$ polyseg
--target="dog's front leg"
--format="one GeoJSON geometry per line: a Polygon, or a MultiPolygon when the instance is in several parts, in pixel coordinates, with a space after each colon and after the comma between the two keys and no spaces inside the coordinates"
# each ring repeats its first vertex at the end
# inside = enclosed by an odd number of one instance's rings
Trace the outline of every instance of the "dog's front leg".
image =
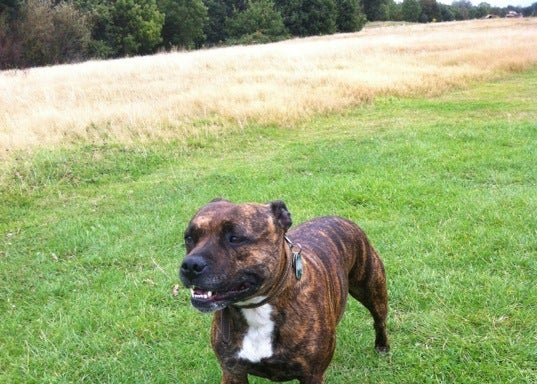
{"type": "Polygon", "coordinates": [[[227,371],[223,371],[223,374],[221,384],[248,384],[248,377],[246,373],[244,374],[239,375],[231,373],[227,371]]]}

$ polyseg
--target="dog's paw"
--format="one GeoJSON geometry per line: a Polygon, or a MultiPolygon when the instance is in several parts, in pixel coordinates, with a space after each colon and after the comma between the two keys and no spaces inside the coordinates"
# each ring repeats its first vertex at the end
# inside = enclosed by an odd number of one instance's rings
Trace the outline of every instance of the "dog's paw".
{"type": "Polygon", "coordinates": [[[386,354],[389,353],[390,349],[391,348],[387,345],[377,345],[376,347],[375,345],[375,349],[378,353],[382,354],[386,354]]]}

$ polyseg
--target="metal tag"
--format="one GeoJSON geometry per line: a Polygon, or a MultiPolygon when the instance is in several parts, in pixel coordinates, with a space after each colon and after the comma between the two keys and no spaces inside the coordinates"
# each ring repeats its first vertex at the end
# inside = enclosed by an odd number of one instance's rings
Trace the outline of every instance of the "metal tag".
{"type": "Polygon", "coordinates": [[[303,274],[303,269],[302,258],[300,252],[293,252],[293,266],[295,274],[296,280],[300,280],[303,274]]]}

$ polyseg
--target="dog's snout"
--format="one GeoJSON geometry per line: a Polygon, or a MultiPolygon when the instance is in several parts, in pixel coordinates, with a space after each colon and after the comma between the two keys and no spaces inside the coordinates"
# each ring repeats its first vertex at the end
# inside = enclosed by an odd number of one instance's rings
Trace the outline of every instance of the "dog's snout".
{"type": "Polygon", "coordinates": [[[195,278],[200,276],[207,267],[207,263],[203,257],[197,255],[193,255],[185,258],[181,266],[180,271],[181,275],[189,280],[195,279],[195,278]]]}

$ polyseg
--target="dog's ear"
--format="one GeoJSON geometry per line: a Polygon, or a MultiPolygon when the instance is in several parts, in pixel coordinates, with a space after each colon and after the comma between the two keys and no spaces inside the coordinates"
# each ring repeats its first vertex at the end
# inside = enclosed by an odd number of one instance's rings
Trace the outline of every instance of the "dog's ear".
{"type": "Polygon", "coordinates": [[[292,224],[291,215],[283,201],[278,200],[270,203],[270,207],[273,215],[276,219],[276,223],[286,231],[287,231],[292,224]]]}

